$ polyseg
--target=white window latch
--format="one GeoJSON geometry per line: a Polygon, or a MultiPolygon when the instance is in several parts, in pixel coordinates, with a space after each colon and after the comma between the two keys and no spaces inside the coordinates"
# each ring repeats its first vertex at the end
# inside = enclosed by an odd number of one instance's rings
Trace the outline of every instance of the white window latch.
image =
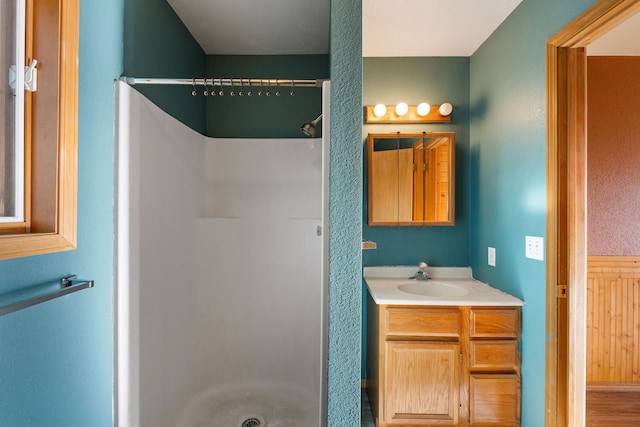
{"type": "MultiPolygon", "coordinates": [[[[25,90],[33,92],[37,91],[37,68],[36,68],[38,61],[35,59],[33,59],[31,65],[24,67],[24,88],[25,90]]],[[[17,82],[16,81],[16,65],[11,65],[9,72],[9,84],[11,89],[15,90],[17,82]]]]}

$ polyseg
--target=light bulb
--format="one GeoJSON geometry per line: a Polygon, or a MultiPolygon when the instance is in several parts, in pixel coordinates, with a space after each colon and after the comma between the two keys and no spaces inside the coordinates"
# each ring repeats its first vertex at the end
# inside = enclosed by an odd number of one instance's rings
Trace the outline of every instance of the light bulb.
{"type": "Polygon", "coordinates": [[[444,103],[440,106],[439,111],[442,116],[448,116],[452,113],[453,109],[453,108],[452,104],[448,103],[444,103]]]}
{"type": "Polygon", "coordinates": [[[422,103],[420,103],[417,107],[417,114],[422,117],[426,116],[430,111],[430,106],[428,103],[424,102],[422,103]]]}
{"type": "Polygon", "coordinates": [[[400,103],[398,103],[395,108],[395,111],[397,115],[401,116],[407,113],[408,111],[408,106],[406,103],[402,102],[400,103]]]}
{"type": "Polygon", "coordinates": [[[385,115],[386,113],[387,108],[386,107],[384,104],[377,104],[374,108],[374,115],[377,117],[381,117],[385,115]]]}

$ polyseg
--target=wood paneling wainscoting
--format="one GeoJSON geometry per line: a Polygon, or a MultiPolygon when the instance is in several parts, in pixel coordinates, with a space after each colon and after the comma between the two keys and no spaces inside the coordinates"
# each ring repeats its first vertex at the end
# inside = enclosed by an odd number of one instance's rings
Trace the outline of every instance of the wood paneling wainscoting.
{"type": "Polygon", "coordinates": [[[637,426],[639,422],[640,408],[640,257],[622,256],[590,256],[587,260],[587,351],[586,359],[587,401],[587,426],[637,426]]]}
{"type": "Polygon", "coordinates": [[[640,423],[640,388],[638,383],[592,383],[587,385],[586,410],[586,427],[637,427],[640,423]]]}
{"type": "Polygon", "coordinates": [[[589,256],[587,263],[587,382],[640,382],[639,370],[640,358],[639,348],[640,328],[640,257],[589,256]]]}

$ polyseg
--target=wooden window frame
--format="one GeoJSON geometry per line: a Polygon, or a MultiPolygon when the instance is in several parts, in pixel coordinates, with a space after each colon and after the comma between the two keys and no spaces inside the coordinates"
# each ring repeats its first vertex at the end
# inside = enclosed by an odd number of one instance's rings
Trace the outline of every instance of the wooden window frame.
{"type": "Polygon", "coordinates": [[[0,230],[0,260],[76,249],[77,219],[77,149],[79,16],[79,0],[27,0],[27,24],[26,57],[28,62],[33,58],[38,59],[38,91],[25,96],[25,223],[4,225],[0,230]]]}

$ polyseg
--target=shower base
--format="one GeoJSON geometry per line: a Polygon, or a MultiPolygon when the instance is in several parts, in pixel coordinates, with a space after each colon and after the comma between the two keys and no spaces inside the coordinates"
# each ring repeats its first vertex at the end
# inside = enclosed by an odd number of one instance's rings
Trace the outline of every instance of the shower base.
{"type": "Polygon", "coordinates": [[[246,384],[244,385],[233,385],[211,388],[192,398],[179,418],[176,427],[264,427],[319,426],[319,412],[320,402],[317,394],[298,388],[272,384],[246,384]]]}

